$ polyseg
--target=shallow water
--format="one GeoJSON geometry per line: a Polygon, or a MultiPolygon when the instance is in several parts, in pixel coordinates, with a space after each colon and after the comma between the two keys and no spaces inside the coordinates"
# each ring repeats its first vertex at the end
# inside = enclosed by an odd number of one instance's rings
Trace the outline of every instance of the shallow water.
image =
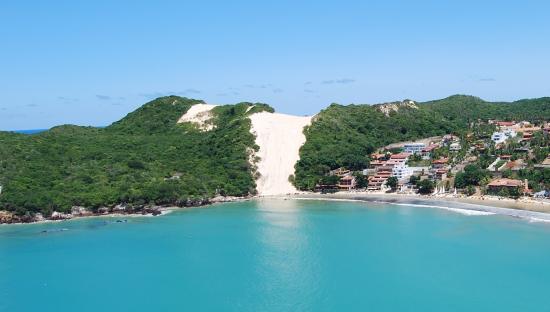
{"type": "Polygon", "coordinates": [[[356,311],[550,311],[548,296],[550,288],[550,225],[496,215],[466,215],[442,209],[371,203],[293,200],[263,200],[215,205],[210,207],[181,210],[161,217],[132,217],[125,223],[111,223],[116,218],[94,218],[44,224],[0,226],[0,311],[356,311]]]}

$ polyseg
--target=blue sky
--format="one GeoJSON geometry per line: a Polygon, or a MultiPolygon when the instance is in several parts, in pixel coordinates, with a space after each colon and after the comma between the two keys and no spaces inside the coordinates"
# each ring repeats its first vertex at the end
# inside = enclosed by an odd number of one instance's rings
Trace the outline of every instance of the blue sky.
{"type": "Polygon", "coordinates": [[[202,99],[215,105],[247,101],[269,102],[279,112],[311,115],[331,103],[375,103],[409,98],[424,101],[459,93],[476,95],[488,100],[512,100],[550,95],[550,25],[548,18],[550,3],[545,1],[392,1],[115,1],[20,1],[2,2],[0,11],[0,130],[44,128],[59,124],[107,125],[151,99],[161,95],[175,94],[202,99]]]}

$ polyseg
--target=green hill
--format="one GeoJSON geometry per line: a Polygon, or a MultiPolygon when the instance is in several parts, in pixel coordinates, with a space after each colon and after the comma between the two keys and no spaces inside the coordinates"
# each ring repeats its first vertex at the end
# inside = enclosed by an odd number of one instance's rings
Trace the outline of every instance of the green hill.
{"type": "Polygon", "coordinates": [[[53,211],[68,212],[72,206],[83,206],[96,210],[101,207],[110,207],[123,202],[139,209],[146,204],[191,206],[195,201],[219,195],[243,196],[254,193],[255,185],[248,159],[249,149],[256,149],[253,135],[249,133],[250,121],[246,116],[260,110],[273,110],[265,104],[256,104],[252,110],[245,112],[251,103],[244,103],[216,107],[213,111],[215,130],[201,133],[194,125],[175,123],[192,105],[203,101],[172,96],[157,99],[146,104],[119,121],[105,128],[61,126],[36,135],[23,135],[0,131],[0,185],[4,186],[0,199],[0,210],[15,211],[18,215],[40,212],[48,216],[53,211]]]}
{"type": "Polygon", "coordinates": [[[533,121],[550,120],[550,98],[529,99],[512,102],[487,102],[477,97],[461,95],[455,95],[444,99],[421,103],[415,103],[411,105],[408,101],[389,103],[378,105],[351,105],[345,106],[333,104],[318,114],[305,132],[307,141],[300,150],[300,160],[296,165],[294,184],[301,190],[311,190],[328,171],[342,166],[355,170],[365,168],[369,161],[368,155],[376,149],[391,143],[417,139],[450,133],[459,133],[465,131],[471,123],[480,119],[526,120],[533,121]]]}

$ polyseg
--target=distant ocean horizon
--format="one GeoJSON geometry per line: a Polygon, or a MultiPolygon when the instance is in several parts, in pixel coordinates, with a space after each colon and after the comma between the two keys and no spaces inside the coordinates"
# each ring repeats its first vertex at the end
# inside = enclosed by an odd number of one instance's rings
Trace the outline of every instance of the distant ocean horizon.
{"type": "Polygon", "coordinates": [[[49,130],[47,129],[29,129],[27,130],[8,130],[8,132],[12,132],[24,134],[35,134],[43,132],[49,130]]]}
{"type": "MultiPolygon", "coordinates": [[[[0,132],[2,131],[7,132],[11,132],[23,134],[35,134],[47,131],[50,129],[27,129],[25,130],[0,130],[0,132]]],[[[101,128],[105,128],[105,126],[93,126],[91,127],[101,128]]]]}

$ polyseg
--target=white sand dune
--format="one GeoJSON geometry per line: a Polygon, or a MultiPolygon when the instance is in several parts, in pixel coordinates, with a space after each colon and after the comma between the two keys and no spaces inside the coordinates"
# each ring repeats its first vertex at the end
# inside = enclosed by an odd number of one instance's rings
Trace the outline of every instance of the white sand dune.
{"type": "Polygon", "coordinates": [[[212,130],[214,126],[208,122],[212,116],[211,111],[217,105],[205,104],[194,104],[178,121],[178,123],[189,122],[197,124],[201,130],[212,130]]]}
{"type": "Polygon", "coordinates": [[[294,174],[294,167],[299,158],[299,149],[305,143],[306,139],[303,131],[304,127],[311,123],[311,117],[302,117],[275,113],[261,112],[250,116],[252,123],[251,132],[256,135],[256,144],[260,147],[259,151],[256,155],[260,157],[260,161],[257,165],[258,171],[261,175],[257,181],[257,188],[258,194],[262,196],[290,194],[297,192],[296,188],[289,182],[289,176],[294,174]]]}

